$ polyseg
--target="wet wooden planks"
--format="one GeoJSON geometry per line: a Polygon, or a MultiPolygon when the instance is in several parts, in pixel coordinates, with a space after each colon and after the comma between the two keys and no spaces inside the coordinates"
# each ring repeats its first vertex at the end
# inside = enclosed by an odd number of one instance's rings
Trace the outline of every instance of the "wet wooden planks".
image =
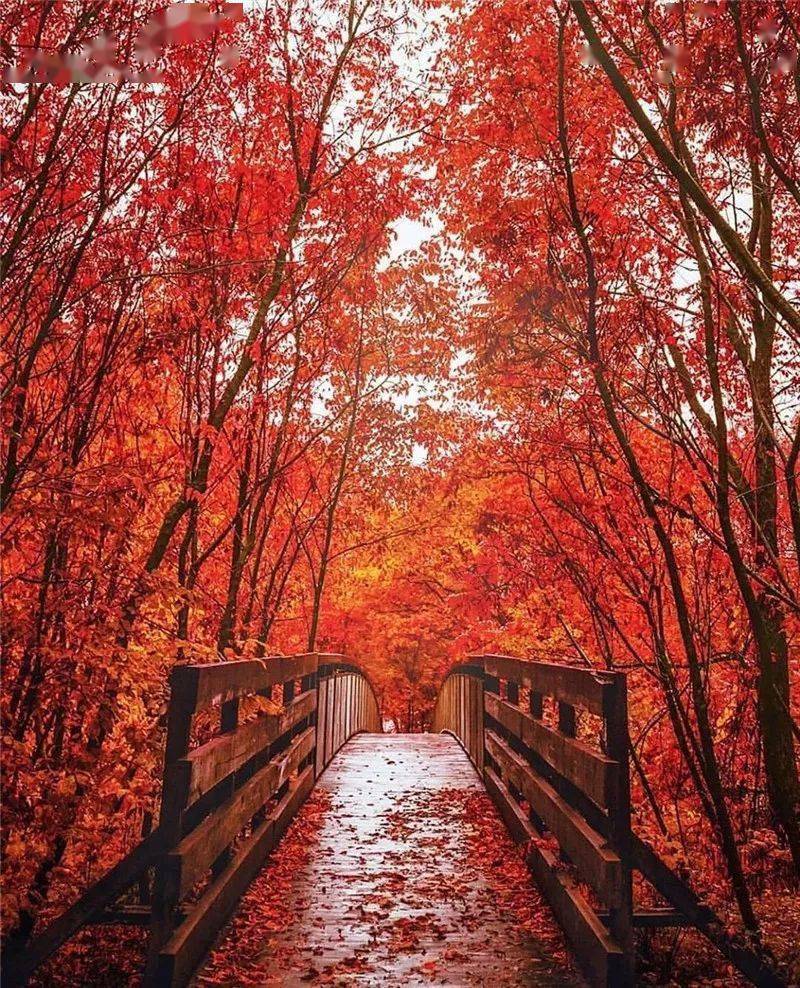
{"type": "MultiPolygon", "coordinates": [[[[559,936],[529,884],[509,895],[497,884],[512,880],[498,867],[511,851],[497,848],[510,838],[460,745],[449,735],[363,735],[351,739],[317,783],[328,805],[313,838],[313,851],[292,877],[285,892],[285,907],[294,922],[280,931],[265,916],[263,938],[258,929],[259,911],[245,900],[248,930],[236,920],[198,983],[224,984],[225,957],[247,940],[255,960],[251,970],[244,969],[239,955],[230,984],[297,985],[538,985],[544,988],[571,988],[582,983],[564,961],[559,936]]],[[[256,882],[264,887],[270,884],[270,865],[256,882]]]]}

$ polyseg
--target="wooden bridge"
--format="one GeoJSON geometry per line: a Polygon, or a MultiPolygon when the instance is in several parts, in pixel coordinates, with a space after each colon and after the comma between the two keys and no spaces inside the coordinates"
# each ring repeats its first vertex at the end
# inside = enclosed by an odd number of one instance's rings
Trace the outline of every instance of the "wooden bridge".
{"type": "MultiPolygon", "coordinates": [[[[135,849],[17,955],[6,959],[3,984],[23,984],[69,938],[87,924],[137,923],[149,927],[149,950],[143,977],[147,986],[187,985],[317,781],[333,800],[326,834],[328,861],[311,869],[294,891],[297,922],[285,935],[316,956],[332,948],[333,926],[360,941],[362,958],[380,949],[373,932],[364,938],[366,910],[360,909],[361,925],[329,911],[331,903],[364,899],[384,867],[380,854],[393,855],[401,874],[434,867],[443,883],[462,860],[458,820],[448,828],[445,842],[431,837],[432,816],[412,814],[413,794],[438,790],[449,794],[485,788],[517,843],[524,845],[526,862],[539,889],[567,937],[574,958],[589,984],[624,988],[635,983],[637,927],[696,926],[756,985],[780,986],[780,980],[750,949],[727,934],[717,916],[631,831],[626,683],[623,675],[486,654],[450,671],[436,700],[430,735],[383,735],[378,698],[366,674],[340,656],[316,653],[254,661],[177,666],[172,673],[161,810],[158,825],[135,849]],[[634,907],[633,874],[638,870],[664,900],[661,908],[641,910],[634,907]],[[401,827],[389,833],[385,827],[400,792],[401,827]]],[[[482,900],[481,923],[459,924],[452,901],[443,899],[440,934],[451,969],[438,972],[448,984],[492,983],[572,986],[580,982],[496,910],[478,877],[460,903],[461,915],[482,900]],[[489,940],[504,942],[502,956],[488,948],[489,940]]],[[[352,971],[352,981],[391,985],[410,983],[410,971],[396,957],[371,979],[352,971]]],[[[409,922],[429,905],[430,890],[411,884],[419,901],[403,896],[409,922]]],[[[266,983],[282,983],[277,969],[266,983]]]]}

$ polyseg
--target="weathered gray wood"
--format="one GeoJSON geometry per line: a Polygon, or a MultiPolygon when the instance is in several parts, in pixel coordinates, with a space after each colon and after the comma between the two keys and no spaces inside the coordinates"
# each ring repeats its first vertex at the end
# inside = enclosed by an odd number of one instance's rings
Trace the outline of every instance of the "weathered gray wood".
{"type": "Polygon", "coordinates": [[[481,655],[487,675],[519,684],[572,705],[586,709],[598,715],[603,715],[603,699],[605,686],[615,676],[604,671],[586,669],[554,663],[532,662],[509,656],[497,655],[481,655]]]}
{"type": "Polygon", "coordinates": [[[315,772],[318,777],[324,769],[326,762],[325,742],[327,726],[327,709],[329,682],[327,678],[319,677],[317,683],[316,729],[315,772]]]}
{"type": "Polygon", "coordinates": [[[526,844],[528,865],[572,945],[577,960],[590,983],[598,988],[628,988],[632,983],[627,977],[624,952],[613,939],[580,891],[563,871],[552,854],[537,844],[532,826],[501,780],[490,768],[485,773],[485,782],[489,792],[518,842],[526,844]]]}
{"type": "Polygon", "coordinates": [[[335,679],[327,678],[327,685],[326,704],[324,726],[324,765],[328,766],[333,754],[333,724],[335,705],[335,679]]]}
{"type": "MultiPolygon", "coordinates": [[[[185,768],[179,768],[179,762],[188,752],[195,704],[189,698],[184,687],[187,678],[183,666],[175,666],[170,673],[170,700],[167,718],[167,733],[159,824],[165,848],[173,846],[182,833],[184,815],[188,800],[188,778],[185,768]]],[[[175,925],[179,904],[174,895],[174,890],[167,884],[161,857],[157,863],[151,902],[151,923],[146,970],[147,975],[154,970],[161,945],[168,939],[175,925]]]]}
{"type": "Polygon", "coordinates": [[[221,805],[211,813],[166,856],[165,867],[169,875],[170,884],[177,890],[177,898],[181,899],[208,870],[215,859],[297,768],[301,760],[314,748],[314,728],[309,728],[293,740],[285,752],[268,763],[221,805]]]}
{"type": "Polygon", "coordinates": [[[278,684],[316,672],[318,660],[317,654],[312,653],[304,655],[268,657],[264,659],[241,660],[212,664],[190,664],[175,667],[173,674],[173,696],[190,709],[195,711],[209,707],[217,699],[227,702],[241,696],[261,691],[278,684]]]}
{"type": "Polygon", "coordinates": [[[309,766],[292,784],[289,790],[266,820],[257,828],[228,865],[207,890],[192,910],[189,916],[160,953],[155,985],[167,985],[178,988],[188,983],[195,969],[245,890],[263,865],[266,855],[273,849],[313,785],[314,777],[313,768],[309,766]]]}
{"type": "Polygon", "coordinates": [[[334,693],[332,723],[332,756],[337,753],[341,745],[341,719],[342,709],[343,677],[338,674],[334,676],[334,693]]]}
{"type": "Polygon", "coordinates": [[[471,679],[472,701],[474,716],[474,724],[473,728],[474,734],[474,753],[473,762],[481,778],[484,766],[484,714],[482,682],[474,677],[471,679]]]}
{"type": "Polygon", "coordinates": [[[582,742],[566,736],[527,714],[523,711],[492,694],[487,693],[484,699],[486,713],[550,764],[553,769],[580,789],[601,807],[608,807],[615,798],[618,780],[618,764],[582,742]]]}
{"type": "Polygon", "coordinates": [[[623,863],[623,872],[621,878],[621,901],[612,904],[609,919],[609,927],[615,939],[623,948],[629,970],[625,976],[633,980],[635,949],[632,918],[633,908],[633,892],[630,856],[631,824],[627,695],[627,683],[624,675],[617,675],[606,687],[604,693],[603,716],[607,752],[617,765],[616,773],[615,798],[610,802],[608,811],[609,829],[609,840],[620,855],[623,863]]]}
{"type": "Polygon", "coordinates": [[[484,782],[488,792],[499,811],[516,842],[523,845],[533,838],[534,834],[532,827],[519,804],[511,796],[504,785],[499,775],[491,768],[487,766],[484,770],[484,782]]]}
{"type": "Polygon", "coordinates": [[[450,673],[443,683],[432,714],[431,729],[435,734],[444,731],[452,733],[460,742],[478,771],[482,772],[484,760],[483,729],[484,716],[483,701],[483,685],[480,670],[473,666],[458,667],[450,673]]]}
{"type": "Polygon", "coordinates": [[[316,690],[310,690],[296,697],[281,714],[265,714],[237,728],[232,733],[220,735],[190,752],[185,759],[179,760],[179,772],[186,771],[188,775],[188,800],[190,805],[229,775],[241,768],[250,759],[313,712],[316,704],[316,690]],[[188,764],[185,769],[181,764],[184,760],[188,764]]]}
{"type": "Polygon", "coordinates": [[[503,781],[512,783],[524,796],[532,808],[556,838],[582,877],[609,906],[618,906],[625,900],[622,884],[622,864],[619,857],[602,836],[593,830],[580,814],[567,804],[553,788],[520,756],[492,731],[486,731],[486,748],[501,768],[503,781]]]}
{"type": "Polygon", "coordinates": [[[477,664],[464,664],[453,667],[443,681],[432,713],[430,729],[434,733],[448,731],[458,738],[474,762],[476,753],[478,749],[477,738],[482,731],[482,693],[484,688],[482,668],[477,664]],[[481,714],[476,716],[479,707],[481,714]]]}

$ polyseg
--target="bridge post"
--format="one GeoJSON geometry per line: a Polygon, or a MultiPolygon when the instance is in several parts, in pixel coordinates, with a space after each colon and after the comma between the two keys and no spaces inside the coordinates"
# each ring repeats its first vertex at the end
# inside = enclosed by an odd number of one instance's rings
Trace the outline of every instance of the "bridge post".
{"type": "Polygon", "coordinates": [[[325,734],[327,718],[327,701],[328,681],[324,674],[324,666],[318,659],[316,679],[317,698],[315,720],[315,777],[319,776],[325,767],[325,734]]]}
{"type": "MultiPolygon", "coordinates": [[[[300,681],[300,691],[302,695],[313,690],[316,695],[317,677],[317,672],[314,671],[302,677],[300,681]]],[[[314,727],[316,736],[316,726],[318,694],[314,709],[300,723],[297,729],[299,733],[310,727],[314,727]]],[[[315,766],[316,749],[313,749],[300,766],[303,769],[309,766],[315,766]]],[[[316,778],[316,769],[314,774],[316,778]]]]}
{"type": "MultiPolygon", "coordinates": [[[[176,666],[170,674],[170,693],[159,827],[164,847],[171,848],[179,842],[182,834],[184,813],[188,804],[188,777],[181,770],[181,761],[189,752],[192,721],[195,706],[192,696],[191,674],[188,666],[176,666]]],[[[175,928],[179,901],[179,893],[162,854],[156,864],[154,885],[151,900],[151,924],[145,975],[145,984],[155,984],[158,974],[159,954],[175,928]]]]}
{"type": "Polygon", "coordinates": [[[614,674],[603,686],[603,716],[606,727],[606,743],[607,755],[618,765],[614,796],[609,807],[609,837],[611,846],[616,850],[621,860],[622,882],[622,896],[619,906],[609,910],[609,928],[624,952],[624,976],[630,985],[635,983],[635,946],[633,932],[633,908],[629,754],[627,691],[626,677],[622,674],[614,674]]]}

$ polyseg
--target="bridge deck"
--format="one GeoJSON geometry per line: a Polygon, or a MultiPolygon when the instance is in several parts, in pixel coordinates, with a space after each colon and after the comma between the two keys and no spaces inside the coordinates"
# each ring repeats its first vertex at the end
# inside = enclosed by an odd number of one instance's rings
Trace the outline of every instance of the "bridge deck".
{"type": "Polygon", "coordinates": [[[506,830],[459,744],[449,735],[360,735],[349,742],[330,766],[267,867],[254,882],[197,981],[197,985],[302,985],[315,984],[404,985],[503,985],[576,986],[582,983],[568,963],[561,937],[532,886],[522,861],[511,851],[506,830]]]}

